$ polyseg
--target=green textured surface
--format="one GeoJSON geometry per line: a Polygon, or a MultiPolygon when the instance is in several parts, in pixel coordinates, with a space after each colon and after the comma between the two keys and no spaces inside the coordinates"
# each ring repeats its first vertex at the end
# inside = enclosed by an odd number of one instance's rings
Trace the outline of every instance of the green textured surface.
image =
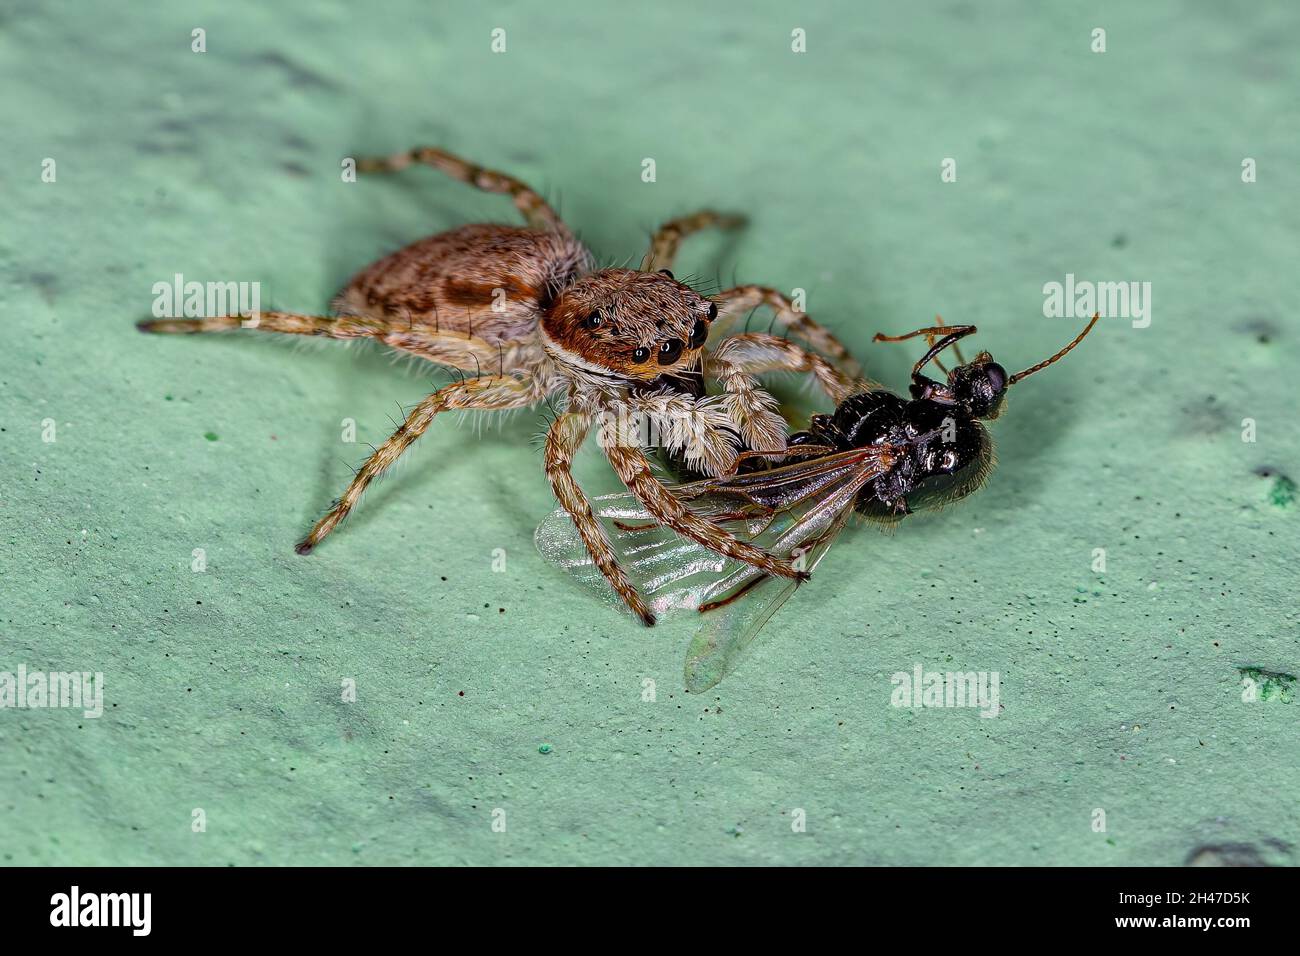
{"type": "MultiPolygon", "coordinates": [[[[1299,14],[1286,4],[1092,4],[1069,13],[1037,4],[838,5],[788,11],[661,3],[603,13],[590,4],[395,4],[380,14],[354,4],[63,6],[18,2],[0,12],[3,226],[0,230],[0,667],[103,671],[107,713],[96,721],[67,710],[0,710],[0,858],[6,863],[740,863],[1177,864],[1188,860],[1296,862],[1300,705],[1279,692],[1242,702],[1242,673],[1300,674],[1297,580],[1300,340],[1294,320],[1299,14]],[[137,335],[160,279],[261,280],[265,305],[319,312],[352,271],[403,243],[466,221],[512,218],[509,206],[424,170],[344,186],[338,161],[422,143],[441,144],[540,185],[603,257],[637,257],[653,223],[704,205],[752,212],[746,233],[691,241],[677,271],[808,289],[808,310],[842,335],[876,377],[901,386],[914,348],[869,343],[873,331],[914,329],[935,314],[981,325],[980,341],[1009,366],[1027,366],[1069,339],[1079,322],[1042,317],[1042,285],[1065,277],[1153,282],[1151,327],[1109,319],[1070,361],[1018,387],[996,432],[1001,464],[980,496],[887,537],[862,527],[839,544],[734,675],[703,699],[679,692],[688,621],[646,631],[603,607],[533,552],[532,529],[551,506],[528,412],[483,433],[442,420],[336,536],[308,559],[291,547],[429,380],[363,348],[137,335]],[[915,666],[1001,672],[1003,714],[891,708],[890,674],[915,666]],[[341,419],[356,419],[360,445],[340,444],[341,419]],[[1108,53],[1089,52],[1094,26],[1108,29],[1108,53]],[[807,29],[808,53],[790,53],[792,28],[807,29]],[[207,54],[189,52],[194,26],[207,29],[207,54]],[[942,158],[958,160],[958,182],[940,183],[942,158]],[[642,158],[657,159],[658,183],[640,182],[642,158]],[[1241,183],[1242,158],[1258,160],[1258,183],[1241,183]],[[488,52],[496,26],[507,29],[508,53],[488,52]],[[57,159],[57,183],[39,181],[42,158],[57,159]],[[340,702],[341,679],[356,679],[358,701],[340,702]],[[192,549],[207,549],[207,572],[190,571],[192,549]],[[1107,574],[1090,570],[1096,547],[1107,549],[1107,574]],[[207,812],[207,832],[190,832],[194,807],[207,812]],[[1242,419],[1257,421],[1258,441],[1242,442],[1242,419]]],[[[594,454],[579,473],[595,492],[614,488],[594,454]]]]}

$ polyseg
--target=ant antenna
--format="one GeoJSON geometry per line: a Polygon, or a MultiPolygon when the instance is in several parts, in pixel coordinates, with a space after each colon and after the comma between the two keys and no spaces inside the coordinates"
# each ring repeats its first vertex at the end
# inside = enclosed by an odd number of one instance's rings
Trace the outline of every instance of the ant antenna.
{"type": "Polygon", "coordinates": [[[1056,362],[1078,345],[1092,329],[1099,319],[1098,311],[1079,335],[1065,347],[1049,358],[1033,366],[1010,377],[1007,384],[1009,386],[1038,371],[1056,362]]]}

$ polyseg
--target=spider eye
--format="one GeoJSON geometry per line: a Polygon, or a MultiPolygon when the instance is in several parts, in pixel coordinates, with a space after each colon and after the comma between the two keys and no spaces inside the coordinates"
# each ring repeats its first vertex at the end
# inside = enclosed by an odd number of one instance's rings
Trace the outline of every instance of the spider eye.
{"type": "Polygon", "coordinates": [[[709,329],[705,321],[701,319],[697,319],[693,325],[689,340],[689,347],[693,349],[703,345],[707,339],[709,329]]]}
{"type": "Polygon", "coordinates": [[[650,353],[650,349],[643,347],[639,347],[632,354],[633,361],[637,363],[642,363],[648,360],[650,353]]]}
{"type": "Polygon", "coordinates": [[[709,321],[716,319],[718,312],[718,308],[716,303],[710,303],[709,311],[708,316],[709,321]]]}
{"type": "Polygon", "coordinates": [[[659,273],[666,276],[670,279],[675,279],[674,275],[671,270],[664,268],[666,269],[660,269],[659,273]]]}
{"type": "Polygon", "coordinates": [[[657,360],[660,365],[669,365],[677,361],[683,351],[684,343],[679,339],[671,339],[664,342],[660,345],[657,360]]]}
{"type": "Polygon", "coordinates": [[[585,329],[590,330],[594,330],[602,326],[604,321],[599,312],[593,312],[584,319],[582,324],[585,329]]]}

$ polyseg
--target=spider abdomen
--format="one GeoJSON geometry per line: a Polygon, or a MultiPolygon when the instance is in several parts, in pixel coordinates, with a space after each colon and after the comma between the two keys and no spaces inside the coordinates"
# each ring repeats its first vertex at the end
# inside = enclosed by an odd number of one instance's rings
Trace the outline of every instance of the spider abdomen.
{"type": "Polygon", "coordinates": [[[559,291],[589,266],[589,253],[569,234],[492,224],[477,224],[465,226],[420,240],[382,258],[354,276],[335,301],[337,309],[345,314],[400,320],[412,327],[469,335],[492,343],[517,340],[531,336],[545,308],[559,291]]]}

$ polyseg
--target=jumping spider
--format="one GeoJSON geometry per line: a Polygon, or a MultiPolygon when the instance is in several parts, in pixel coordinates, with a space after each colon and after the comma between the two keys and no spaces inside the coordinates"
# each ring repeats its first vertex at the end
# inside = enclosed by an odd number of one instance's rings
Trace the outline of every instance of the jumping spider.
{"type": "Polygon", "coordinates": [[[586,498],[570,473],[572,460],[595,420],[601,423],[602,449],[621,480],[660,523],[714,551],[776,575],[799,579],[807,576],[790,563],[738,539],[684,507],[653,474],[639,437],[614,424],[647,419],[657,430],[666,449],[706,476],[729,474],[741,449],[775,452],[785,449],[786,424],[753,376],[771,371],[810,372],[836,404],[852,391],[855,368],[842,344],[773,289],[747,284],[707,297],[675,279],[669,270],[683,237],[707,227],[737,227],[740,219],[706,211],[671,221],[657,230],[640,269],[596,268],[591,254],[540,195],[521,182],[434,148],[417,148],[390,158],[358,161],[360,172],[396,171],[420,162],[487,192],[509,194],[529,226],[467,225],[416,242],[374,263],[354,277],[335,301],[336,317],[267,311],[247,322],[235,316],[145,321],[139,328],[156,333],[200,333],[251,327],[264,331],[345,339],[368,338],[470,374],[424,398],[361,468],[343,494],[295,550],[306,555],[348,515],[366,489],[426,430],[439,412],[453,409],[504,410],[534,406],[558,392],[562,409],[546,435],[544,456],[546,476],[602,574],[646,625],[655,619],[619,563],[586,498]],[[761,304],[774,308],[777,323],[849,370],[843,373],[820,355],[772,334],[752,333],[721,338],[724,321],[761,304]],[[721,384],[721,395],[704,395],[705,378],[721,384]],[[720,343],[711,354],[705,347],[711,332],[720,343]]]}

